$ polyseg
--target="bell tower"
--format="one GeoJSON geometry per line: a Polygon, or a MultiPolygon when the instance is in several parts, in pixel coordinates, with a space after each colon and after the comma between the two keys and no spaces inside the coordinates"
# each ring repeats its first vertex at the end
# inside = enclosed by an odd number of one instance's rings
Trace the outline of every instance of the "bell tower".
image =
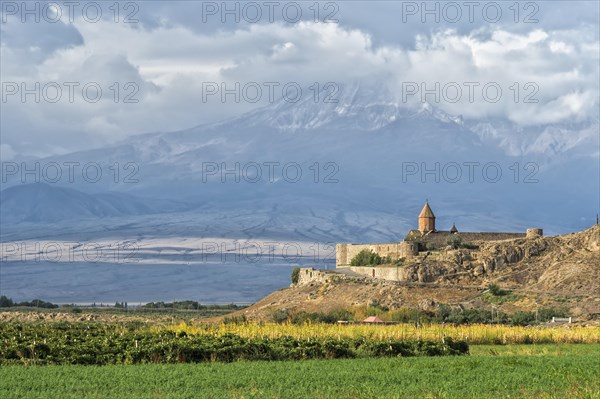
{"type": "Polygon", "coordinates": [[[419,231],[423,234],[435,231],[435,216],[427,201],[419,215],[418,220],[419,231]]]}

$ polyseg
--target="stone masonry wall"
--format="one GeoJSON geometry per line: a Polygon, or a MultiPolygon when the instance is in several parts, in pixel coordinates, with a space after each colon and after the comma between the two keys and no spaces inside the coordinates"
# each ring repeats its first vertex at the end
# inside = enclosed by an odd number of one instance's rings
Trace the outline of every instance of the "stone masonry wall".
{"type": "Polygon", "coordinates": [[[311,268],[300,268],[299,276],[297,285],[303,285],[308,284],[312,282],[316,282],[320,283],[329,282],[332,277],[332,274],[311,268]]]}
{"type": "Polygon", "coordinates": [[[397,266],[379,266],[375,267],[363,266],[343,266],[336,268],[342,270],[349,270],[356,273],[375,278],[388,280],[393,281],[403,281],[407,279],[404,272],[404,268],[397,266]]]}
{"type": "Polygon", "coordinates": [[[398,242],[394,243],[372,244],[336,244],[336,267],[347,265],[350,265],[351,260],[360,252],[365,249],[373,251],[382,257],[389,256],[393,261],[404,258],[416,255],[417,251],[416,247],[413,243],[407,242],[398,242]]]}

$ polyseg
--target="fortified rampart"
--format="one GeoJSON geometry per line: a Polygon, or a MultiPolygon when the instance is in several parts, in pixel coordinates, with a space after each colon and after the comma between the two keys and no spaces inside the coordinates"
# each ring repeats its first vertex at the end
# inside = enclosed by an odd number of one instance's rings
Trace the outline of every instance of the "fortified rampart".
{"type": "Polygon", "coordinates": [[[298,276],[298,280],[297,285],[303,285],[315,282],[320,283],[330,282],[332,277],[333,277],[332,273],[328,273],[324,271],[318,270],[311,268],[300,268],[298,276]]]}
{"type": "Polygon", "coordinates": [[[383,279],[393,281],[407,281],[407,269],[400,266],[385,265],[387,266],[376,266],[372,267],[364,266],[342,266],[337,269],[344,270],[349,270],[356,273],[370,277],[379,279],[383,279]]]}
{"type": "Polygon", "coordinates": [[[389,257],[392,262],[402,258],[409,260],[423,252],[444,248],[448,246],[448,240],[452,235],[460,238],[462,244],[468,244],[475,245],[479,242],[494,241],[521,238],[532,238],[541,237],[543,233],[542,229],[528,229],[526,233],[490,232],[475,232],[451,233],[447,231],[440,231],[428,234],[418,237],[412,237],[408,235],[406,241],[393,243],[373,244],[336,244],[336,267],[350,266],[352,260],[357,254],[363,250],[370,250],[382,257],[389,257]]]}
{"type": "Polygon", "coordinates": [[[363,250],[370,250],[376,253],[382,257],[390,257],[393,262],[401,258],[408,258],[418,254],[418,244],[411,242],[404,241],[403,242],[376,244],[336,244],[336,267],[343,265],[350,265],[351,260],[360,252],[363,250]]]}

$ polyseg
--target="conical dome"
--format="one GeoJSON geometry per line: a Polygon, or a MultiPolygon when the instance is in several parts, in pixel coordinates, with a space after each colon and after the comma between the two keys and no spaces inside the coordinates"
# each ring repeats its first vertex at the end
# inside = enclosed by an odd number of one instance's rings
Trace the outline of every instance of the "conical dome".
{"type": "Polygon", "coordinates": [[[427,201],[419,215],[418,220],[419,229],[423,234],[435,231],[435,216],[427,201]]]}
{"type": "Polygon", "coordinates": [[[419,215],[419,218],[425,217],[426,218],[435,218],[435,216],[428,203],[427,201],[419,215]]]}

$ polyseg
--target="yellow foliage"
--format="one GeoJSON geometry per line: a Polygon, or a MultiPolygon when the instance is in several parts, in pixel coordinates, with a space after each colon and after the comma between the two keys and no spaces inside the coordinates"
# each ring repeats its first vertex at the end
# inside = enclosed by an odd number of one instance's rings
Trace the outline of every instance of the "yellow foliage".
{"type": "Polygon", "coordinates": [[[251,322],[236,324],[211,324],[207,323],[195,324],[187,324],[183,322],[177,325],[170,325],[165,328],[178,333],[183,332],[189,335],[203,335],[220,336],[226,334],[233,334],[249,338],[263,337],[272,338],[288,336],[300,339],[307,339],[315,337],[348,338],[360,338],[365,337],[380,340],[392,339],[403,340],[416,340],[420,339],[438,341],[447,336],[473,344],[571,343],[600,343],[600,327],[566,326],[551,327],[535,326],[522,327],[516,326],[479,324],[455,326],[451,325],[433,324],[418,326],[411,324],[378,325],[374,324],[339,324],[309,323],[301,325],[292,324],[258,323],[251,322]]]}

